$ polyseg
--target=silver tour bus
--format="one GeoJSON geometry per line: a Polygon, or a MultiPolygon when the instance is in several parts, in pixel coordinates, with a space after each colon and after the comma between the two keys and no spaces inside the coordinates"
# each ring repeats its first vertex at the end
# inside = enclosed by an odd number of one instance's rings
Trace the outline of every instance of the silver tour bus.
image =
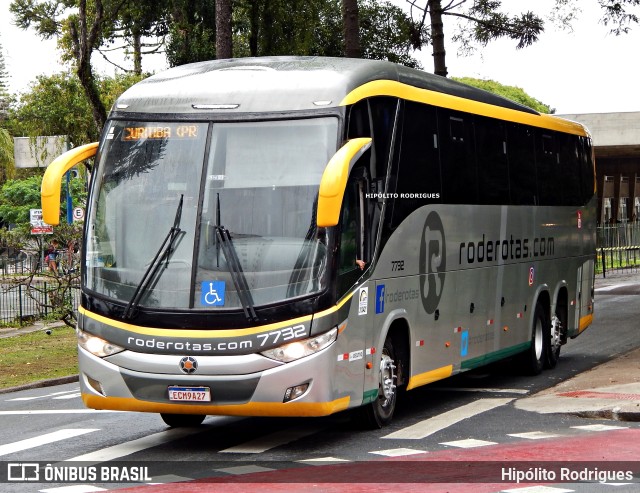
{"type": "Polygon", "coordinates": [[[80,382],[83,401],[90,408],[159,413],[169,426],[199,425],[206,415],[267,416],[322,416],[358,407],[373,427],[386,425],[393,417],[397,394],[510,356],[531,374],[556,366],[561,346],[592,324],[596,206],[593,153],[590,135],[581,125],[539,113],[503,98],[436,76],[383,61],[319,58],[278,57],[201,62],[171,69],[134,85],[116,101],[99,141],[67,152],[49,166],[42,185],[44,220],[58,224],[61,176],[70,167],[95,155],[85,224],[78,331],[80,382]]]}

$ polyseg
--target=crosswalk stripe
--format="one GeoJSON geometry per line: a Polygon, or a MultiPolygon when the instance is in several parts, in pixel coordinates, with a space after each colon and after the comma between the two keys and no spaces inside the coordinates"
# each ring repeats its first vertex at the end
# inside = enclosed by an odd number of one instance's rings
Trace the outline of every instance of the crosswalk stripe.
{"type": "Polygon", "coordinates": [[[431,418],[422,421],[415,424],[382,437],[386,439],[422,439],[463,420],[493,409],[504,405],[514,400],[513,398],[497,398],[495,399],[481,399],[431,418]]]}
{"type": "Polygon", "coordinates": [[[197,433],[202,432],[201,428],[173,428],[168,430],[150,435],[142,438],[133,440],[82,455],[66,460],[66,462],[74,462],[79,461],[93,463],[105,462],[117,459],[134,453],[197,433]]]}
{"type": "Polygon", "coordinates": [[[98,429],[64,429],[31,438],[3,445],[0,445],[0,456],[1,456],[25,450],[47,444],[79,436],[100,430],[98,429]]]}
{"type": "Polygon", "coordinates": [[[533,440],[558,437],[562,435],[560,435],[553,433],[538,431],[532,431],[534,432],[529,432],[512,434],[508,434],[508,436],[533,440]]]}
{"type": "Polygon", "coordinates": [[[220,451],[220,453],[247,453],[252,454],[261,453],[273,448],[280,446],[319,432],[324,428],[316,427],[308,427],[292,430],[286,430],[270,434],[220,451]]]}

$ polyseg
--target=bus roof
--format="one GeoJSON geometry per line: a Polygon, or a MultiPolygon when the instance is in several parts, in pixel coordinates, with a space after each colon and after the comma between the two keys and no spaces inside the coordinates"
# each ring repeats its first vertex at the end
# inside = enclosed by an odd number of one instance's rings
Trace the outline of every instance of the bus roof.
{"type": "Polygon", "coordinates": [[[491,116],[491,107],[502,109],[496,117],[581,134],[586,134],[582,126],[539,113],[529,108],[494,94],[439,76],[386,61],[359,59],[319,57],[259,57],[205,61],[176,67],[152,76],[131,87],[116,102],[113,109],[120,117],[130,113],[192,115],[206,113],[242,113],[287,112],[341,106],[372,96],[393,96],[452,107],[461,106],[438,102],[440,95],[459,101],[480,103],[466,108],[455,108],[491,116]],[[419,95],[406,95],[417,88],[419,95]]]}

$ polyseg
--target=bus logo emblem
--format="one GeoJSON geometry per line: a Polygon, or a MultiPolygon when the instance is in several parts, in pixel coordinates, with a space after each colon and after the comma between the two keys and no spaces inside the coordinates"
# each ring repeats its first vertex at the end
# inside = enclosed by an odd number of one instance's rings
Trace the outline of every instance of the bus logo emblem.
{"type": "Polygon", "coordinates": [[[420,280],[420,290],[422,303],[425,310],[428,314],[434,314],[443,293],[445,277],[446,261],[446,253],[444,229],[440,216],[433,210],[427,217],[423,230],[420,251],[420,273],[422,276],[420,280]]]}
{"type": "Polygon", "coordinates": [[[197,370],[198,366],[197,360],[191,356],[187,356],[182,358],[179,363],[179,366],[182,371],[187,374],[192,374],[197,370]]]}

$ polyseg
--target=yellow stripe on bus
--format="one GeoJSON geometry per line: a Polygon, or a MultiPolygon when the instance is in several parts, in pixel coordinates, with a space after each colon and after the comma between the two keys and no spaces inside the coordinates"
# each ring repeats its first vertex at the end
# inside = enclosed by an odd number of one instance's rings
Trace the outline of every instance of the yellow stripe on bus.
{"type": "Polygon", "coordinates": [[[138,400],[133,398],[119,397],[106,397],[82,393],[82,399],[85,405],[92,409],[159,413],[180,414],[218,415],[235,416],[298,417],[311,417],[326,416],[347,409],[351,398],[347,396],[328,402],[313,403],[307,402],[291,402],[287,403],[271,402],[251,402],[243,404],[227,405],[215,405],[162,403],[138,400]]]}
{"type": "Polygon", "coordinates": [[[409,382],[407,386],[407,390],[408,390],[440,380],[448,377],[452,375],[453,371],[453,365],[449,365],[444,367],[443,367],[423,373],[410,377],[409,382]]]}
{"type": "Polygon", "coordinates": [[[583,331],[592,324],[593,320],[593,314],[591,314],[580,318],[579,329],[578,333],[580,333],[583,331]]]}
{"type": "Polygon", "coordinates": [[[351,105],[369,97],[382,96],[389,96],[470,113],[482,116],[497,118],[503,120],[584,136],[589,135],[581,124],[543,114],[534,114],[472,100],[435,91],[414,87],[394,80],[376,80],[364,84],[353,90],[340,102],[341,106],[351,105]]]}
{"type": "Polygon", "coordinates": [[[226,329],[222,330],[212,329],[168,329],[149,327],[143,327],[108,318],[90,311],[83,307],[79,307],[78,310],[82,315],[107,325],[132,332],[138,334],[152,336],[162,336],[184,338],[217,338],[236,337],[256,334],[273,330],[309,321],[314,317],[319,318],[330,315],[338,310],[353,297],[355,291],[347,295],[336,305],[314,315],[309,315],[276,323],[249,328],[239,329],[226,329]]]}

